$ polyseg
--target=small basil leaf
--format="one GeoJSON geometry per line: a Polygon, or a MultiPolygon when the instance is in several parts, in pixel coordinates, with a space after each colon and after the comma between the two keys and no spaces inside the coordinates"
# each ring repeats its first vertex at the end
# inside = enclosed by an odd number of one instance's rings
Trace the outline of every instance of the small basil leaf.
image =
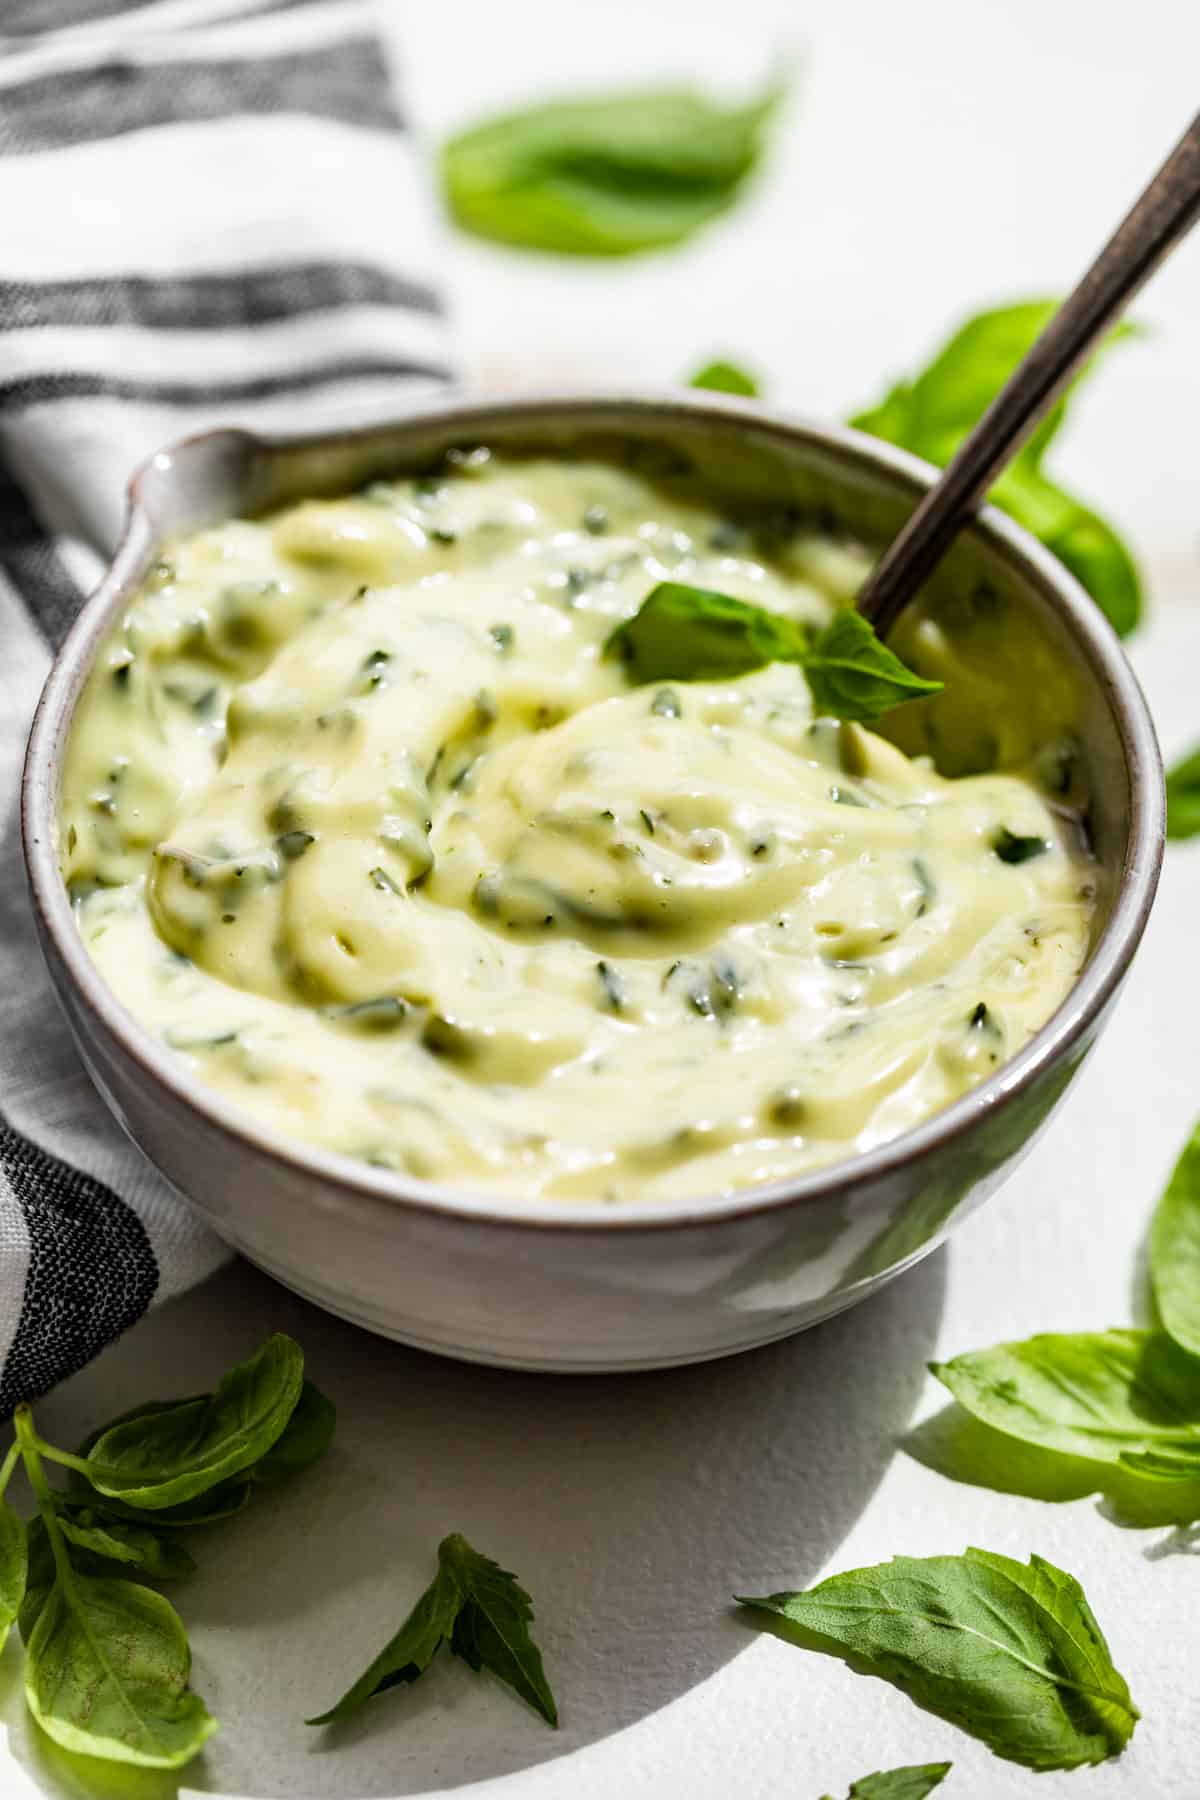
{"type": "Polygon", "coordinates": [[[655,586],[634,616],[617,627],[605,642],[605,655],[623,655],[632,679],[640,683],[666,679],[726,679],[777,661],[801,664],[818,712],[841,718],[870,722],[898,704],[939,691],[942,684],[915,675],[879,640],[865,617],[844,609],[818,634],[803,622],[718,592],[668,581],[655,586]]]}
{"type": "Polygon", "coordinates": [[[122,1580],[100,1579],[73,1572],[68,1582],[58,1578],[48,1592],[25,1645],[25,1692],[31,1712],[48,1735],[69,1751],[142,1766],[175,1768],[190,1760],[217,1727],[200,1697],[189,1689],[190,1653],[182,1625],[171,1605],[152,1589],[122,1580]]]}
{"type": "Polygon", "coordinates": [[[0,1498],[0,1648],[2,1648],[13,1625],[17,1620],[25,1597],[28,1571],[27,1535],[24,1524],[6,1500],[0,1498]]]}
{"type": "Polygon", "coordinates": [[[1170,1337],[1186,1351],[1200,1358],[1200,1125],[1196,1126],[1180,1155],[1153,1217],[1150,1235],[1150,1275],[1160,1319],[1170,1337]]]}
{"type": "Polygon", "coordinates": [[[333,1402],[305,1377],[297,1404],[283,1432],[268,1453],[244,1472],[255,1483],[271,1483],[288,1478],[312,1465],[326,1453],[334,1435],[336,1423],[336,1411],[333,1402]]]}
{"type": "MultiPolygon", "coordinates": [[[[99,1516],[151,1524],[155,1532],[164,1529],[190,1529],[223,1520],[241,1511],[249,1500],[251,1489],[245,1475],[220,1484],[181,1504],[147,1511],[110,1496],[98,1493],[84,1475],[72,1467],[68,1473],[69,1496],[73,1504],[86,1507],[99,1516]]],[[[177,1401],[145,1403],[129,1410],[88,1433],[78,1448],[78,1455],[86,1458],[96,1442],[114,1426],[162,1412],[181,1403],[177,1401]]]]}
{"type": "Polygon", "coordinates": [[[811,630],[801,622],[716,591],[666,581],[653,588],[635,615],[615,628],[606,641],[604,654],[624,657],[632,679],[640,683],[669,678],[693,680],[720,679],[748,672],[774,661],[801,661],[807,653],[811,630]]]}
{"type": "Polygon", "coordinates": [[[732,204],[760,157],[766,125],[779,100],[781,90],[774,88],[743,107],[725,107],[692,90],[655,91],[544,104],[490,119],[450,140],[442,150],[441,169],[445,199],[457,224],[479,236],[512,245],[578,255],[624,255],[680,242],[732,204]]]}
{"type": "Polygon", "coordinates": [[[1167,812],[1167,836],[1179,841],[1200,834],[1200,746],[1168,770],[1166,778],[1167,812]]]}
{"type": "Polygon", "coordinates": [[[183,1546],[146,1525],[99,1517],[91,1509],[75,1510],[64,1508],[59,1511],[58,1522],[63,1534],[72,1545],[114,1563],[128,1564],[160,1580],[184,1579],[195,1571],[195,1562],[183,1546]]]}
{"type": "MultiPolygon", "coordinates": [[[[853,417],[851,424],[945,467],[1058,308],[1054,300],[1036,300],[983,312],[962,326],[917,378],[896,384],[878,405],[853,417]]],[[[1073,388],[1095,365],[1094,358],[1039,426],[988,496],[1046,544],[1080,581],[1122,636],[1135,629],[1142,610],[1141,582],[1135,562],[1115,531],[1093,510],[1056,485],[1043,471],[1042,462],[1064,419],[1073,388]]],[[[1109,345],[1136,335],[1136,327],[1125,323],[1109,334],[1109,345]]]]}
{"type": "Polygon", "coordinates": [[[328,1710],[305,1721],[309,1726],[330,1724],[348,1718],[370,1699],[390,1687],[415,1681],[425,1670],[443,1643],[449,1639],[464,1596],[455,1571],[439,1556],[439,1569],[432,1583],[419,1598],[404,1623],[342,1697],[328,1710]]]}
{"type": "Polygon", "coordinates": [[[988,1426],[1032,1445],[1114,1468],[1135,1466],[1139,1456],[1195,1458],[1194,1471],[1200,1474],[1200,1363],[1175,1345],[1165,1333],[1131,1329],[1092,1333],[1045,1334],[968,1353],[929,1367],[965,1410],[988,1426]]]}
{"type": "Polygon", "coordinates": [[[331,1709],[305,1722],[317,1726],[346,1719],[374,1696],[393,1686],[417,1680],[445,1641],[476,1671],[486,1668],[512,1687],[553,1725],[558,1723],[555,1703],[544,1674],[540,1654],[529,1635],[532,1604],[513,1576],[473,1550],[464,1538],[455,1533],[443,1540],[438,1551],[438,1572],[402,1626],[354,1684],[331,1709]]]}
{"type": "Polygon", "coordinates": [[[545,1676],[540,1652],[529,1633],[533,1612],[531,1598],[510,1572],[475,1551],[462,1536],[455,1534],[443,1541],[438,1554],[452,1569],[467,1599],[456,1620],[450,1647],[476,1671],[486,1669],[508,1685],[552,1726],[558,1726],[557,1704],[545,1676]]]}
{"type": "Polygon", "coordinates": [[[804,672],[818,712],[842,719],[870,723],[899,704],[940,691],[943,683],[924,679],[910,670],[877,636],[869,622],[858,612],[843,608],[813,642],[804,660],[804,672]]]}
{"type": "Polygon", "coordinates": [[[225,1374],[212,1395],[160,1407],[110,1426],[89,1448],[87,1477],[98,1492],[148,1510],[171,1507],[195,1499],[261,1459],[280,1437],[299,1400],[303,1377],[303,1355],[293,1340],[277,1333],[252,1358],[225,1374]]]}
{"type": "Polygon", "coordinates": [[[689,385],[694,388],[726,393],[746,397],[757,397],[761,390],[755,378],[735,364],[719,359],[706,365],[690,378],[689,385]]]}
{"type": "Polygon", "coordinates": [[[905,1558],[831,1577],[806,1592],[778,1594],[741,1602],[782,1620],[781,1633],[804,1647],[845,1656],[855,1669],[890,1680],[918,1704],[982,1740],[996,1755],[1034,1769],[1065,1769],[1103,1761],[1124,1749],[1139,1716],[1078,1581],[1034,1554],[1027,1565],[973,1547],[960,1556],[905,1558]]]}
{"type": "Polygon", "coordinates": [[[1050,847],[1047,841],[1038,836],[1024,836],[1015,834],[1006,827],[1001,827],[993,837],[992,848],[999,859],[1009,865],[1019,865],[1048,851],[1050,847]]]}
{"type": "Polygon", "coordinates": [[[949,1762],[935,1764],[906,1766],[865,1776],[854,1782],[849,1789],[848,1800],[924,1800],[942,1782],[952,1766],[949,1762]]]}

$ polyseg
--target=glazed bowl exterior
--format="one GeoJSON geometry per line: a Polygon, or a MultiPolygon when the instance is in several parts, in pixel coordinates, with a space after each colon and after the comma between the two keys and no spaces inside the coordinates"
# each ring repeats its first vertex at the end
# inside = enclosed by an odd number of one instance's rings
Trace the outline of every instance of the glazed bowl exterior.
{"type": "Polygon", "coordinates": [[[720,483],[779,496],[883,543],[934,477],[927,465],[847,429],[774,416],[752,404],[712,395],[437,400],[384,429],[301,440],[268,441],[238,430],[213,432],[161,451],[132,480],[126,532],[105,578],[82,612],[50,674],[31,732],[23,791],[24,846],[42,946],[82,1057],[111,1111],[154,1164],[221,1237],[297,1292],[366,1328],[445,1355],[517,1367],[564,1371],[649,1368],[727,1354],[795,1332],[861,1299],[932,1249],[954,1223],[996,1189],[1042,1128],[1108,1017],[1148,917],[1162,856],[1162,767],[1145,703],[1111,628],[1061,565],[1011,522],[989,509],[964,533],[936,581],[989,583],[1036,616],[1070,666],[1083,698],[1080,731],[1094,786],[1088,824],[1101,871],[1100,922],[1088,964],[1061,1008],[1015,1057],[965,1097],[884,1147],[771,1186],[680,1202],[611,1206],[484,1196],[436,1188],[275,1134],[191,1076],[107,989],[80,939],[60,871],[58,804],[64,754],[74,711],[95,656],[164,541],[235,513],[263,511],[310,494],[341,492],[369,478],[427,468],[454,444],[601,453],[615,441],[687,463],[720,483]]]}

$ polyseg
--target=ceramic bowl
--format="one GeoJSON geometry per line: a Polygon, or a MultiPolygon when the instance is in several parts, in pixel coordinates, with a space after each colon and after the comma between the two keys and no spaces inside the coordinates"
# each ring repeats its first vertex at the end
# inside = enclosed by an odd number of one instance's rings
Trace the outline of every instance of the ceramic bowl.
{"type": "Polygon", "coordinates": [[[926,594],[930,611],[974,591],[1022,611],[1051,645],[1078,694],[1076,726],[1092,788],[1087,822],[1100,870],[1097,931],[1082,977],[1053,1017],[1005,1066],[953,1105],[882,1147],[781,1183],[679,1202],[613,1206],[498,1198],[441,1189],[276,1135],[189,1074],[121,1005],[99,977],[78,934],[60,872],[58,797],[64,749],[89,666],[164,540],[239,512],[260,512],[305,495],[340,492],[369,478],[427,468],[454,444],[600,453],[615,440],[642,445],[645,458],[687,463],[725,488],[770,495],[870,541],[886,542],[934,476],[925,464],[847,429],[775,416],[747,402],[685,393],[663,396],[435,400],[386,429],[275,443],[235,429],[189,439],[154,456],[132,481],[126,531],[108,573],[78,619],[51,672],[31,732],[22,805],[25,853],[45,955],[82,1055],[99,1090],[133,1140],[220,1236],[291,1288],[366,1328],[442,1354],[516,1367],[564,1371],[648,1368],[723,1355],[784,1336],[857,1302],[932,1249],[952,1226],[998,1186],[1044,1125],[1108,1017],[1145,925],[1160,868],[1164,814],[1160,757],[1143,697],[1110,626],[1061,565],[1013,523],[989,509],[962,536],[926,594]]]}

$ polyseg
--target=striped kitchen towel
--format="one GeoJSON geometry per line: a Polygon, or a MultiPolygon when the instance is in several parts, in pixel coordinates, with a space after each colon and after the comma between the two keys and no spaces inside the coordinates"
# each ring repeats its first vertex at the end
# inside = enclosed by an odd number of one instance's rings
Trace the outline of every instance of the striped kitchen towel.
{"type": "Polygon", "coordinates": [[[4,801],[5,856],[0,864],[0,1417],[80,1367],[151,1305],[208,1274],[226,1254],[114,1126],[75,1057],[36,947],[18,843],[17,800],[24,738],[49,661],[118,536],[126,477],[142,458],[172,437],[231,422],[288,432],[367,422],[398,412],[421,387],[446,379],[444,323],[431,265],[429,199],[368,5],[354,0],[4,0],[0,17],[0,788],[4,801]]]}

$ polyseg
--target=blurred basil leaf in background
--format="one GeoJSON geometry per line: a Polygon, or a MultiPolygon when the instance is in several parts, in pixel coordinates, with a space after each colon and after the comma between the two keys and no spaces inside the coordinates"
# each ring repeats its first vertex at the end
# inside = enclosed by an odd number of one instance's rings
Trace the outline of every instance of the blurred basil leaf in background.
{"type": "Polygon", "coordinates": [[[694,90],[683,88],[550,102],[493,117],[447,141],[440,156],[443,190],[451,215],[467,232],[506,244],[581,256],[626,255],[680,243],[732,204],[761,157],[767,126],[782,99],[786,84],[778,80],[743,106],[726,106],[694,90]]]}
{"type": "Polygon", "coordinates": [[[718,359],[707,364],[691,377],[688,385],[694,388],[726,393],[746,397],[758,397],[761,391],[758,381],[741,367],[729,361],[718,359]]]}

